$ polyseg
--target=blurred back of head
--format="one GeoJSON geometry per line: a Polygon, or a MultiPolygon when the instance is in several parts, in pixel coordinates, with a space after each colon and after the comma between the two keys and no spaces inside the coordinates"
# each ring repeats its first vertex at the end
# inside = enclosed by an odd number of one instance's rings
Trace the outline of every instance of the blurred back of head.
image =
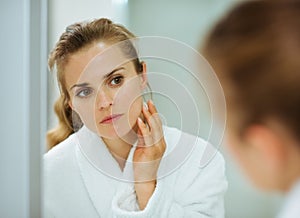
{"type": "Polygon", "coordinates": [[[300,142],[300,1],[251,1],[245,2],[236,7],[217,24],[208,37],[203,50],[206,57],[215,70],[219,78],[224,89],[228,105],[228,123],[241,135],[244,129],[251,124],[259,124],[270,118],[281,122],[300,142]]]}

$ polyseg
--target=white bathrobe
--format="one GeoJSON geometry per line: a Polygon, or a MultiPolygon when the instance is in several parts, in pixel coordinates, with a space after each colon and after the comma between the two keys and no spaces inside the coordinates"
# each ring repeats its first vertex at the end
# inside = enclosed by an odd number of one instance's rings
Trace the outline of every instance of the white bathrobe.
{"type": "Polygon", "coordinates": [[[299,205],[300,201],[300,180],[296,182],[293,187],[288,194],[286,198],[286,200],[283,207],[278,216],[278,218],[299,218],[300,216],[300,209],[299,205]]]}
{"type": "Polygon", "coordinates": [[[196,218],[224,218],[224,194],[227,188],[227,182],[225,177],[224,160],[220,153],[216,151],[213,157],[204,168],[200,166],[200,160],[208,144],[203,140],[185,133],[175,128],[163,127],[165,140],[167,145],[164,157],[159,168],[157,183],[155,190],[144,210],[139,209],[137,202],[133,183],[129,181],[133,174],[131,162],[136,146],[133,146],[128,156],[124,170],[122,172],[117,162],[110,153],[100,137],[83,126],[77,133],[73,134],[64,141],[56,146],[44,155],[44,211],[45,217],[67,218],[92,218],[101,217],[105,218],[116,217],[132,217],[177,218],[181,217],[196,218]]]}

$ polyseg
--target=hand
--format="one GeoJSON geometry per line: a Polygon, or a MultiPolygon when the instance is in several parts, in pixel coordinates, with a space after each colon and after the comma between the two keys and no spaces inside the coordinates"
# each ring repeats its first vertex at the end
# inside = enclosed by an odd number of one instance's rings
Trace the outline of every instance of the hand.
{"type": "Polygon", "coordinates": [[[144,105],[142,111],[145,118],[146,123],[140,118],[138,118],[138,140],[137,147],[133,156],[135,181],[140,182],[151,181],[156,180],[156,176],[157,170],[159,166],[160,161],[165,151],[166,145],[163,135],[162,124],[159,116],[157,112],[156,108],[151,100],[148,101],[148,105],[149,111],[144,105]]]}
{"type": "Polygon", "coordinates": [[[166,144],[163,135],[162,124],[160,118],[154,105],[152,101],[148,101],[148,106],[149,110],[144,106],[142,110],[146,123],[140,118],[138,118],[138,133],[139,135],[137,147],[134,154],[133,159],[133,164],[135,183],[135,188],[140,209],[144,209],[149,199],[152,195],[155,189],[157,171],[162,157],[164,153],[166,148],[166,144]]]}

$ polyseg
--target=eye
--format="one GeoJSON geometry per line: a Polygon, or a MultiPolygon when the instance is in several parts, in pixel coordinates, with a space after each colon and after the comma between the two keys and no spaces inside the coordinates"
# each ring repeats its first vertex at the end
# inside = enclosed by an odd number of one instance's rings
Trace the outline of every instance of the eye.
{"type": "Polygon", "coordinates": [[[109,83],[109,87],[110,86],[114,87],[119,86],[123,83],[124,77],[122,76],[117,76],[113,78],[112,78],[109,83]]]}
{"type": "Polygon", "coordinates": [[[87,97],[92,93],[92,89],[88,88],[84,88],[86,89],[79,90],[76,94],[77,97],[81,97],[82,98],[87,97]]]}

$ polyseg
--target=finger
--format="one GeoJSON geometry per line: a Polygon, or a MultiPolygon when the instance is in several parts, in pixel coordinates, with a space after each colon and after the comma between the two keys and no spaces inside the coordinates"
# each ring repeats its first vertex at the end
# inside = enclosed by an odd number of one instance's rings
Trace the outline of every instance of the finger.
{"type": "Polygon", "coordinates": [[[138,126],[144,141],[144,144],[147,146],[151,146],[152,144],[152,140],[149,129],[148,128],[145,123],[144,123],[140,117],[138,117],[138,126]]]}
{"type": "Polygon", "coordinates": [[[145,117],[148,123],[150,123],[150,133],[152,137],[152,142],[153,144],[157,144],[162,138],[163,137],[163,133],[162,126],[157,123],[157,121],[155,121],[154,116],[159,114],[157,114],[151,115],[149,111],[144,107],[143,110],[144,117],[145,117]]]}
{"type": "Polygon", "coordinates": [[[157,123],[157,124],[161,126],[162,124],[162,123],[157,110],[155,105],[154,104],[152,100],[149,100],[147,104],[150,112],[157,123]]]}
{"type": "Polygon", "coordinates": [[[153,143],[156,144],[163,136],[163,132],[162,123],[159,114],[158,114],[155,106],[152,100],[149,100],[148,103],[148,107],[150,112],[152,112],[152,117],[155,121],[156,125],[155,132],[154,130],[152,134],[153,136],[153,143]]]}
{"type": "Polygon", "coordinates": [[[145,142],[141,131],[139,127],[138,128],[137,133],[138,141],[137,145],[140,146],[145,146],[145,142]]]}
{"type": "Polygon", "coordinates": [[[156,108],[152,100],[148,100],[147,104],[150,112],[152,113],[150,114],[158,113],[156,108]]]}
{"type": "Polygon", "coordinates": [[[146,107],[147,106],[143,106],[143,107],[142,111],[147,123],[148,124],[150,128],[150,132],[155,130],[156,128],[157,130],[157,124],[154,118],[151,113],[150,113],[146,107]]]}

